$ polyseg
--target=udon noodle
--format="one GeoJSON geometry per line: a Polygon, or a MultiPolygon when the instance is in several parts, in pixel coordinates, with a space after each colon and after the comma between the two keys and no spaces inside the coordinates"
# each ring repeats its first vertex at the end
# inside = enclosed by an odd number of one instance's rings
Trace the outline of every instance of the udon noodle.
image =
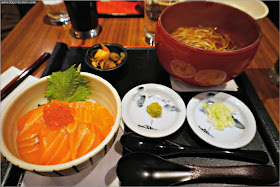
{"type": "Polygon", "coordinates": [[[201,26],[195,27],[180,27],[175,30],[171,35],[176,39],[188,45],[194,46],[195,47],[204,49],[208,50],[225,51],[233,50],[237,48],[237,47],[227,34],[222,33],[218,32],[214,29],[211,27],[204,27],[200,25],[201,26]]]}

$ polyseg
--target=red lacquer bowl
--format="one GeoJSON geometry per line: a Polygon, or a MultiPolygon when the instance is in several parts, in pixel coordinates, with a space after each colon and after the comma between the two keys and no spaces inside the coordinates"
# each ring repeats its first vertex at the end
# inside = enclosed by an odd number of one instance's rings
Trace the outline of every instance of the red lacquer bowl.
{"type": "Polygon", "coordinates": [[[159,17],[156,28],[155,41],[155,45],[156,53],[161,64],[170,75],[190,85],[202,87],[208,87],[220,85],[234,78],[244,71],[250,63],[258,48],[261,37],[261,30],[257,22],[248,14],[240,10],[230,6],[218,3],[205,1],[188,1],[173,5],[165,9],[159,17]],[[177,40],[170,35],[177,28],[182,26],[189,27],[199,26],[200,25],[207,27],[216,27],[229,35],[229,36],[239,47],[238,49],[230,51],[221,51],[205,50],[187,45],[177,40]]]}

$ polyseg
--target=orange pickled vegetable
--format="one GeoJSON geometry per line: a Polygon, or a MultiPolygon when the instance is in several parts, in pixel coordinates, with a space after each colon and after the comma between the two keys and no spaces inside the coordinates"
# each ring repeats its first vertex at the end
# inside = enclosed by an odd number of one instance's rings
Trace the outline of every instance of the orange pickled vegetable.
{"type": "Polygon", "coordinates": [[[100,104],[87,101],[70,102],[53,100],[53,101],[30,111],[20,118],[17,123],[18,129],[17,144],[18,152],[22,159],[32,164],[49,165],[65,163],[85,155],[99,145],[109,133],[114,123],[114,119],[107,109],[103,107],[100,104]]]}
{"type": "Polygon", "coordinates": [[[102,50],[103,49],[98,49],[97,52],[94,57],[96,59],[99,61],[106,60],[108,57],[109,59],[110,52],[102,50]]]}
{"type": "Polygon", "coordinates": [[[108,59],[104,62],[104,69],[107,69],[116,67],[116,65],[112,60],[108,59]]]}
{"type": "Polygon", "coordinates": [[[126,53],[122,52],[119,54],[114,52],[110,52],[110,51],[104,44],[100,43],[101,47],[101,49],[98,49],[92,58],[90,58],[93,67],[103,69],[108,69],[113,68],[120,64],[124,58],[126,53]]]}
{"type": "Polygon", "coordinates": [[[105,52],[110,52],[110,50],[102,43],[100,43],[100,44],[102,48],[102,50],[107,51],[105,52]]]}

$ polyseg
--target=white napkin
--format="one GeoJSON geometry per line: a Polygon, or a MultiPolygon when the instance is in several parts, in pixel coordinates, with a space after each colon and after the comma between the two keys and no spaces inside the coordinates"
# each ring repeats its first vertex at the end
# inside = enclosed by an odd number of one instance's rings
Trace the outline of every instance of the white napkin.
{"type": "MultiPolygon", "coordinates": [[[[109,151],[95,167],[70,176],[60,177],[49,177],[43,176],[30,172],[26,172],[21,186],[120,186],[119,181],[116,175],[116,167],[117,161],[121,158],[122,154],[122,147],[119,140],[123,133],[123,130],[120,128],[115,142],[112,147],[109,151]]],[[[1,102],[1,112],[10,100],[13,97],[24,88],[39,79],[33,76],[28,76],[25,80],[2,101],[1,102]]],[[[9,82],[22,71],[17,68],[12,66],[6,71],[1,75],[1,89],[5,87],[9,82]]]]}
{"type": "MultiPolygon", "coordinates": [[[[33,76],[29,76],[19,85],[7,96],[6,97],[2,102],[1,100],[1,112],[7,104],[11,99],[12,98],[24,88],[31,84],[32,83],[38,80],[39,79],[33,76]]],[[[5,86],[17,76],[18,76],[21,71],[21,70],[13,66],[12,66],[2,74],[1,75],[1,89],[5,87],[5,86]]]]}
{"type": "Polygon", "coordinates": [[[214,91],[238,91],[238,86],[234,80],[231,80],[226,83],[225,83],[222,85],[211,87],[195,87],[187,84],[171,76],[170,75],[170,80],[172,89],[179,92],[186,92],[209,91],[209,90],[214,91]]]}

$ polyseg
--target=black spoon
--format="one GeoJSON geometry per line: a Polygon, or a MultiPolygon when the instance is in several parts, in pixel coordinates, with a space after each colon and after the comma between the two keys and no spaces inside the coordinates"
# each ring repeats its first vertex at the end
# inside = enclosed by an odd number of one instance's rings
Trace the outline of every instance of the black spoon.
{"type": "Polygon", "coordinates": [[[147,153],[129,153],[120,159],[117,164],[116,173],[122,185],[135,186],[139,185],[143,186],[146,185],[150,186],[155,185],[159,186],[176,185],[180,183],[188,181],[201,182],[229,183],[248,184],[270,184],[278,181],[278,176],[276,168],[268,165],[255,165],[235,166],[211,167],[183,166],[163,159],[155,155],[147,153]]]}
{"type": "Polygon", "coordinates": [[[168,141],[163,141],[156,139],[147,138],[130,133],[122,136],[120,141],[124,148],[131,152],[146,152],[150,153],[167,158],[167,157],[178,156],[182,155],[185,156],[198,156],[211,157],[231,159],[236,160],[249,161],[257,163],[264,164],[268,163],[269,159],[267,154],[263,151],[247,150],[231,150],[209,149],[201,148],[199,147],[178,145],[168,141]]]}

